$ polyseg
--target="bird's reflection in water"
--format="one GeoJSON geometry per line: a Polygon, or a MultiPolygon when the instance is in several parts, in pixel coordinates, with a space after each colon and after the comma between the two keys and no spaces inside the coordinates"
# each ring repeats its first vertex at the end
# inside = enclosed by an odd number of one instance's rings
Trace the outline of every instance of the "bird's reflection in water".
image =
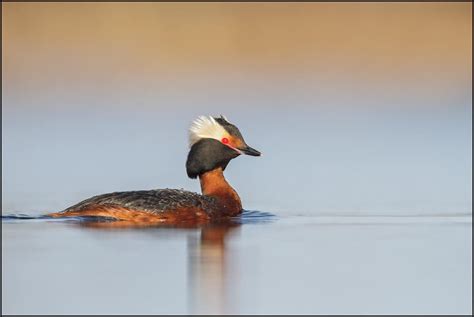
{"type": "Polygon", "coordinates": [[[80,224],[88,228],[109,229],[143,229],[147,228],[152,229],[197,229],[198,235],[193,234],[188,236],[188,263],[189,267],[188,276],[189,297],[188,298],[189,312],[195,314],[225,314],[229,304],[227,300],[228,291],[227,287],[226,278],[227,269],[226,264],[226,241],[232,233],[236,231],[241,224],[233,221],[221,221],[217,223],[206,223],[186,222],[178,225],[168,226],[153,224],[126,222],[128,221],[85,221],[80,224]]]}
{"type": "Polygon", "coordinates": [[[226,241],[229,237],[231,232],[235,231],[239,225],[235,223],[222,223],[218,224],[213,224],[202,228],[199,240],[193,239],[188,240],[188,249],[190,269],[190,288],[189,305],[193,313],[200,314],[225,314],[226,310],[229,306],[228,299],[228,283],[226,283],[228,268],[226,258],[228,255],[226,251],[226,241]]]}

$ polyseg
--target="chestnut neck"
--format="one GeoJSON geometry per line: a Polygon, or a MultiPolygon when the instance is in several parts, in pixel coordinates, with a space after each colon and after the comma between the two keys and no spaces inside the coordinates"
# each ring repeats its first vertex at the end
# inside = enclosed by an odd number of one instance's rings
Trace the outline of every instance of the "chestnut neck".
{"type": "Polygon", "coordinates": [[[242,208],[241,202],[240,198],[237,193],[229,184],[226,180],[224,176],[222,166],[215,169],[204,173],[199,175],[201,190],[203,195],[210,196],[218,199],[221,210],[218,212],[223,215],[235,215],[241,212],[242,208]]]}

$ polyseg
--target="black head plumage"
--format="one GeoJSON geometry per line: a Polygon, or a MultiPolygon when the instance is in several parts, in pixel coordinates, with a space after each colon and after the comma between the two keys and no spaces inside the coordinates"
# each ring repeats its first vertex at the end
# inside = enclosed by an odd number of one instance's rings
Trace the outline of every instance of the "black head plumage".
{"type": "Polygon", "coordinates": [[[220,167],[224,170],[231,159],[239,156],[239,153],[214,139],[207,138],[197,141],[191,148],[187,158],[186,167],[187,175],[191,178],[195,178],[201,174],[220,167]]]}
{"type": "Polygon", "coordinates": [[[224,170],[231,159],[243,154],[254,156],[261,156],[260,152],[248,146],[238,128],[227,120],[225,117],[208,117],[202,116],[194,121],[190,129],[190,140],[191,148],[187,158],[186,165],[187,174],[191,178],[195,178],[201,174],[220,167],[224,170]]]}

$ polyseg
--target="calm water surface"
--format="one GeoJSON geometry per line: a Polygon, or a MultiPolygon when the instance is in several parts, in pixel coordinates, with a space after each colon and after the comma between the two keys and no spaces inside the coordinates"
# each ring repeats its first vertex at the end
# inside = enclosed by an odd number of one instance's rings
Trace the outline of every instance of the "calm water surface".
{"type": "MultiPolygon", "coordinates": [[[[258,111],[230,114],[249,144],[264,153],[260,158],[240,157],[230,163],[225,175],[241,197],[245,208],[259,211],[247,212],[242,219],[229,226],[194,228],[122,228],[102,222],[93,226],[91,222],[4,218],[2,222],[2,312],[6,314],[52,314],[253,313],[388,314],[409,313],[470,313],[472,292],[471,123],[468,110],[430,111],[414,111],[397,115],[396,111],[335,113],[308,109],[299,113],[258,111]]],[[[61,210],[88,197],[106,192],[158,188],[182,188],[199,192],[199,182],[186,178],[184,166],[187,153],[186,132],[188,122],[198,114],[219,113],[216,108],[208,107],[174,115],[158,112],[123,111],[100,114],[83,111],[27,114],[23,109],[3,111],[2,215],[23,213],[34,216],[61,210]]]]}
{"type": "Polygon", "coordinates": [[[471,233],[471,216],[406,217],[374,216],[288,216],[257,212],[246,212],[240,221],[197,228],[121,228],[109,222],[94,222],[83,219],[61,220],[4,218],[2,222],[2,284],[3,314],[70,314],[113,313],[117,314],[186,313],[466,313],[472,312],[471,233]]]}

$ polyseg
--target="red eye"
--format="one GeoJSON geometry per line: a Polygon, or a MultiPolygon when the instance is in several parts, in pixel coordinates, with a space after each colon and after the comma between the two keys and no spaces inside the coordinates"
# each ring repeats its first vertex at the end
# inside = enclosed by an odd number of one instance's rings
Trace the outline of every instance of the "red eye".
{"type": "Polygon", "coordinates": [[[224,138],[226,137],[222,138],[222,140],[221,140],[223,144],[228,144],[229,142],[228,138],[224,138]]]}

